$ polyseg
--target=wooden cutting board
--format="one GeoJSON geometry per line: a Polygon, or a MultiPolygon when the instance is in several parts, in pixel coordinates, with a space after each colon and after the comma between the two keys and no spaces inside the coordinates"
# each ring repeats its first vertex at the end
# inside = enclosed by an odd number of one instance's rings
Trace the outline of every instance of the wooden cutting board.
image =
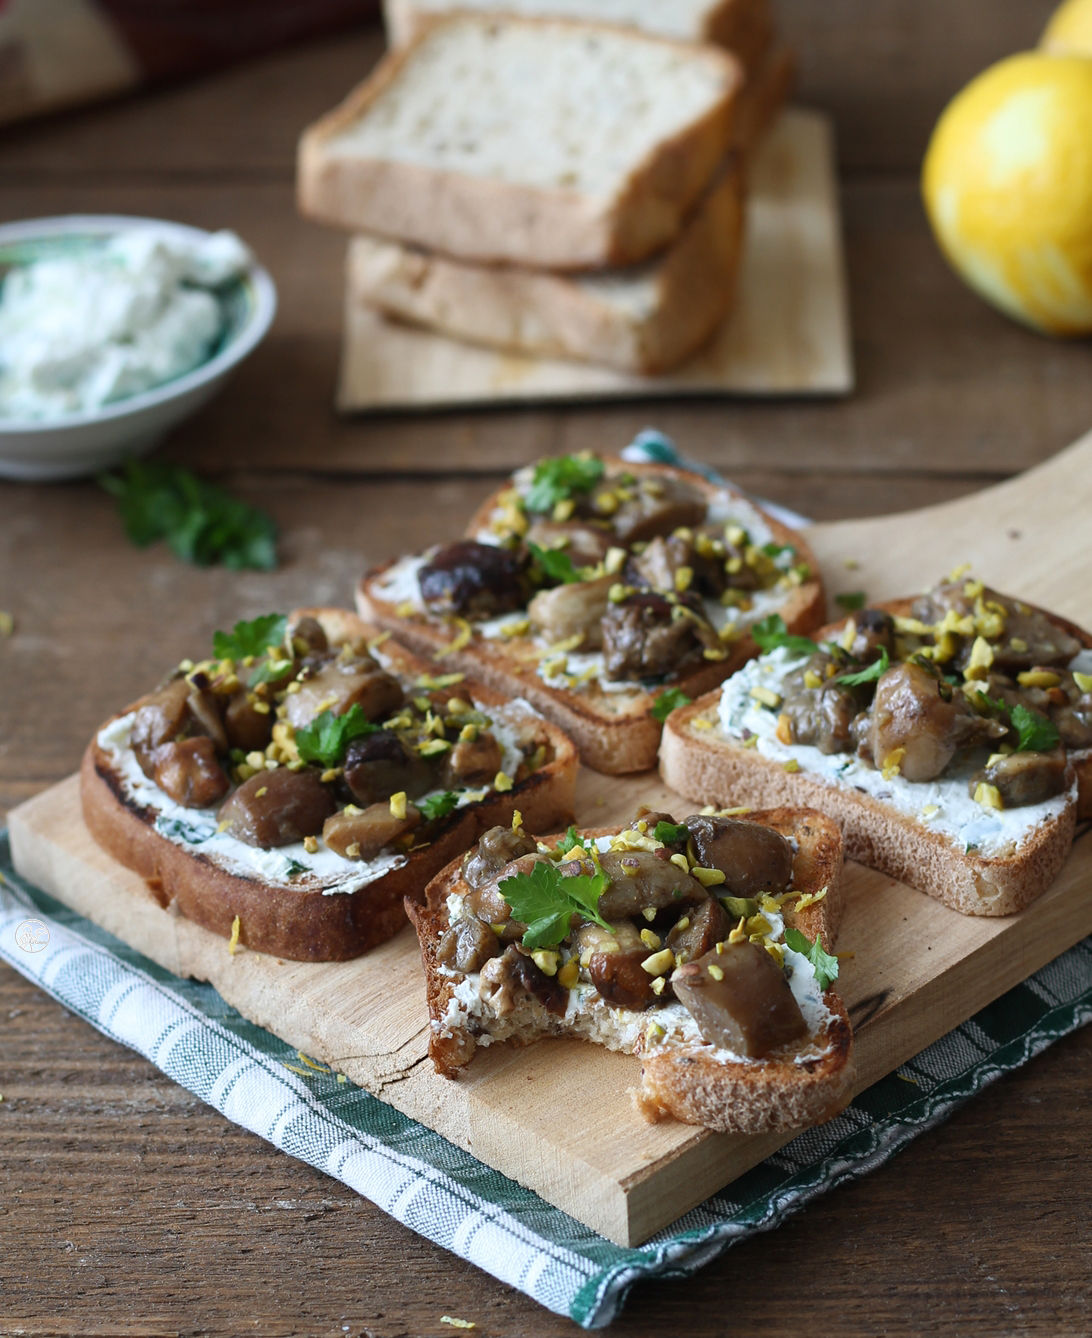
{"type": "MultiPolygon", "coordinates": [[[[636,1245],[768,1155],[787,1138],[713,1135],[674,1122],[648,1126],[635,1114],[627,1090],[635,1082],[637,1061],[578,1042],[550,1041],[522,1050],[500,1046],[479,1052],[466,1076],[456,1083],[437,1078],[426,1058],[427,1021],[416,942],[408,931],[364,958],[344,964],[295,964],[244,951],[230,957],[225,941],[157,906],[138,877],[114,863],[90,839],[80,819],[75,776],[14,810],[9,823],[18,872],[177,974],[208,980],[245,1016],[335,1069],[621,1245],[636,1245]]],[[[857,865],[847,867],[848,908],[837,948],[845,953],[840,986],[856,1028],[859,1090],[871,1084],[1092,931],[1092,837],[1082,836],[1056,885],[1027,911],[1001,920],[964,918],[911,889],[857,865]]],[[[816,526],[808,534],[832,590],[862,589],[881,599],[921,588],[959,562],[972,559],[977,574],[1008,592],[1042,603],[1086,626],[1092,623],[1092,434],[1036,470],[969,499],[903,516],[816,526]]],[[[585,769],[578,785],[578,819],[590,826],[628,819],[639,801],[685,816],[692,807],[664,788],[657,776],[608,778],[585,769]]]]}
{"type": "Polygon", "coordinates": [[[583,363],[539,359],[471,345],[388,319],[358,300],[347,284],[338,409],[349,411],[559,400],[570,401],[720,393],[739,395],[844,394],[853,389],[853,369],[837,198],[832,123],[824,114],[795,108],[786,111],[758,149],[751,170],[744,255],[737,306],[708,346],[673,373],[644,377],[583,363]]]}

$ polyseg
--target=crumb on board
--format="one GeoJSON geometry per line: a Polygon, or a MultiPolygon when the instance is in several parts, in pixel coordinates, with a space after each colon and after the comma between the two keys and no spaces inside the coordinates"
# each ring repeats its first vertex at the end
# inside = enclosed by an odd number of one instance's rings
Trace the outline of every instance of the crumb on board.
{"type": "Polygon", "coordinates": [[[465,1330],[471,1330],[476,1328],[475,1322],[445,1315],[440,1317],[440,1322],[448,1325],[454,1328],[465,1330]]]}

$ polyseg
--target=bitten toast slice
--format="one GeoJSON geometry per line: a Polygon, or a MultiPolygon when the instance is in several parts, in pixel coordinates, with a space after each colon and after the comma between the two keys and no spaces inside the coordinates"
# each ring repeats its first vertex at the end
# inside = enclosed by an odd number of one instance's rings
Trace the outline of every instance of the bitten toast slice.
{"type": "MultiPolygon", "coordinates": [[[[725,907],[749,909],[736,900],[695,902],[637,917],[648,956],[644,971],[661,970],[659,990],[645,996],[639,1007],[627,1006],[623,970],[602,971],[599,957],[576,954],[587,924],[573,935],[573,946],[556,954],[527,951],[510,939],[504,954],[491,956],[474,972],[451,964],[451,934],[463,931],[470,889],[466,861],[454,861],[429,884],[425,906],[406,906],[420,938],[431,1022],[430,1053],[439,1073],[455,1078],[471,1060],[477,1046],[506,1041],[526,1045],[550,1036],[580,1037],[639,1058],[634,1103],[647,1119],[674,1118],[721,1131],[747,1133],[801,1127],[830,1118],[848,1104],[854,1080],[851,1027],[837,991],[807,980],[808,962],[785,946],[784,935],[798,931],[817,946],[831,952],[842,911],[842,842],[836,824],[811,810],[786,808],[746,813],[744,821],[728,820],[728,826],[755,824],[784,837],[792,848],[791,894],[765,901],[758,919],[736,925],[716,950],[707,924],[725,907]],[[687,972],[716,971],[744,946],[777,976],[782,959],[801,974],[798,989],[810,988],[807,1031],[758,1058],[731,1052],[706,1040],[672,990],[684,988],[687,972]],[[658,944],[675,944],[677,967],[667,976],[658,944]],[[743,930],[764,928],[771,932],[742,944],[743,930]],[[590,963],[591,984],[582,966],[577,980],[576,962],[590,963]],[[690,961],[680,945],[686,942],[696,954],[690,961]],[[665,921],[682,909],[671,930],[665,921]]],[[[606,869],[611,842],[638,845],[636,829],[611,828],[579,833],[586,846],[595,840],[606,869]]],[[[625,965],[630,930],[614,920],[619,949],[602,960],[625,965]]],[[[537,843],[539,852],[560,848],[576,837],[571,829],[555,848],[556,837],[537,843]]],[[[602,895],[627,896],[629,881],[625,876],[602,895]]],[[[529,867],[527,854],[507,869],[529,867]]]]}

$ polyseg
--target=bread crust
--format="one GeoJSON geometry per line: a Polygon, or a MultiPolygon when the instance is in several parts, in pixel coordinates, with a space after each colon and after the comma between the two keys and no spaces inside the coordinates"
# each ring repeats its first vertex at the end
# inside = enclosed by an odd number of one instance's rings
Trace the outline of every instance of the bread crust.
{"type": "Polygon", "coordinates": [[[734,301],[742,249],[743,221],[742,168],[730,159],[668,252],[650,263],[652,270],[614,271],[620,282],[653,283],[657,294],[647,308],[633,310],[580,278],[510,266],[497,267],[466,263],[393,242],[358,235],[350,245],[346,270],[350,300],[374,306],[394,317],[436,329],[452,337],[540,356],[581,359],[643,374],[659,373],[685,359],[705,342],[722,323],[734,301]]]}
{"type": "MultiPolygon", "coordinates": [[[[831,1118],[849,1103],[855,1078],[851,1028],[846,1010],[835,990],[829,988],[823,998],[833,1018],[813,1044],[822,1050],[822,1056],[797,1063],[797,1050],[759,1064],[717,1060],[708,1045],[696,1044],[645,1052],[643,1038],[634,1047],[641,1060],[640,1081],[633,1094],[636,1107],[648,1121],[672,1118],[724,1132],[753,1133],[801,1127],[831,1118]]],[[[797,928],[832,952],[843,910],[841,837],[836,824],[815,810],[782,807],[746,815],[797,840],[799,847],[793,870],[793,887],[815,891],[827,887],[825,897],[798,913],[786,912],[786,928],[797,928]]],[[[450,1001],[466,977],[440,968],[435,951],[448,924],[447,897],[465,889],[459,860],[448,866],[428,885],[425,905],[408,904],[406,908],[420,940],[431,1026],[429,1053],[439,1074],[456,1079],[474,1055],[477,1042],[475,1032],[445,1025],[450,1001]]],[[[563,1021],[532,1002],[527,1008],[526,1027],[508,1039],[514,1044],[531,1044],[550,1035],[563,1036],[575,1034],[563,1021]]],[[[620,827],[582,831],[588,837],[616,834],[620,827]]],[[[558,836],[544,838],[554,844],[558,836]]]]}
{"type": "Polygon", "coordinates": [[[703,114],[676,134],[662,140],[632,172],[613,199],[601,199],[572,190],[539,188],[378,158],[338,159],[325,152],[331,139],[366,114],[382,94],[394,84],[419,47],[450,22],[496,22],[573,30],[599,29],[616,37],[623,30],[633,41],[667,42],[632,30],[568,20],[456,15],[427,20],[409,44],[387,53],[370,76],[337,107],[306,130],[299,144],[297,186],[299,209],[320,222],[406,241],[468,260],[566,270],[624,265],[639,262],[673,240],[724,156],[731,141],[734,104],[743,82],[742,67],[734,57],[719,48],[670,43],[700,60],[715,64],[725,83],[724,94],[703,114]]]}
{"type": "MultiPolygon", "coordinates": [[[[660,773],[666,784],[688,797],[716,803],[806,804],[832,816],[843,828],[846,856],[921,890],[964,915],[1001,916],[1019,912],[1043,894],[1059,874],[1069,854],[1078,821],[1092,815],[1092,751],[1082,750],[1069,755],[1078,784],[1078,801],[1053,822],[1043,824],[1016,856],[988,857],[958,849],[944,834],[925,827],[870,795],[814,777],[805,772],[787,773],[780,764],[726,736],[716,724],[720,695],[716,690],[671,714],[665,725],[660,752],[660,773]],[[698,718],[714,721],[714,728],[694,729],[698,718]]],[[[1092,635],[1067,620],[1041,609],[1085,646],[1092,649],[1092,635]]],[[[914,601],[906,598],[877,605],[894,615],[907,616],[914,601]]],[[[818,639],[834,637],[845,627],[845,618],[812,634],[818,639]]]]}
{"type": "MultiPolygon", "coordinates": [[[[142,876],[156,902],[223,936],[230,937],[236,916],[240,922],[239,942],[251,950],[302,961],[339,961],[355,957],[393,936],[405,924],[404,900],[421,900],[426,885],[440,867],[470,847],[488,827],[509,822],[518,807],[532,823],[548,825],[565,820],[573,808],[577,762],[575,749],[560,731],[543,721],[541,727],[553,750],[553,759],[507,793],[492,792],[481,801],[455,811],[430,844],[410,854],[406,864],[356,892],[328,895],[227,872],[200,853],[186,850],[156,833],[149,812],[127,798],[107,755],[93,738],[81,764],[81,799],[85,823],[94,839],[120,863],[142,876]]],[[[294,612],[293,617],[311,615],[321,622],[332,644],[377,636],[379,632],[348,611],[312,607],[294,612]]],[[[434,671],[394,643],[384,652],[399,672],[414,674],[434,671]]],[[[504,699],[475,683],[472,689],[477,700],[497,708],[504,699]]]]}
{"type": "Polygon", "coordinates": [[[744,162],[748,163],[763,137],[787,102],[794,86],[797,69],[796,59],[790,48],[780,44],[771,47],[760,62],[748,74],[747,80],[738,100],[733,125],[733,151],[741,155],[744,162]]]}
{"type": "MultiPolygon", "coordinates": [[[[692,40],[708,42],[725,47],[738,57],[748,70],[761,58],[772,36],[774,27],[772,9],[768,0],[713,0],[701,18],[699,30],[694,32],[692,40]]],[[[422,27],[433,21],[440,11],[421,7],[412,0],[383,0],[384,19],[390,47],[402,47],[417,37],[422,27]]],[[[501,13],[505,7],[500,3],[495,10],[473,10],[479,13],[501,13]]],[[[457,2],[451,5],[451,11],[458,8],[457,2]]]]}
{"type": "MultiPolygon", "coordinates": [[[[644,691],[624,694],[604,692],[595,683],[579,692],[549,686],[538,676],[530,638],[515,637],[502,644],[477,636],[464,649],[445,654],[443,664],[467,673],[504,696],[524,698],[574,740],[584,764],[610,775],[646,770],[655,765],[662,726],[650,713],[657,694],[644,691]]],[[[423,616],[399,617],[396,605],[377,596],[373,585],[391,563],[367,573],[358,586],[356,600],[361,616],[392,633],[421,657],[433,656],[452,640],[449,628],[423,616]]],[[[759,653],[749,633],[732,645],[727,660],[703,663],[670,683],[693,698],[710,690],[759,653]]],[[[824,617],[825,597],[817,574],[789,594],[780,612],[789,631],[811,632],[824,617]]],[[[712,484],[697,475],[668,466],[634,464],[606,458],[607,468],[625,468],[636,474],[668,475],[685,481],[710,496],[727,488],[712,484]]],[[[758,508],[778,543],[791,543],[814,574],[819,570],[812,553],[797,531],[791,531],[758,508]]],[[[490,495],[465,531],[470,538],[485,529],[497,503],[497,494],[490,495]]]]}

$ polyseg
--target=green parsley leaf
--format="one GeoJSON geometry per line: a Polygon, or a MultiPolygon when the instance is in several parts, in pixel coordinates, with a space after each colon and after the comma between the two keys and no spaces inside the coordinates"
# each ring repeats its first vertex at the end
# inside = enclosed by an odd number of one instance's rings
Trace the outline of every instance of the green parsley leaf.
{"type": "Polygon", "coordinates": [[[354,703],[348,712],[342,715],[335,715],[329,710],[323,710],[309,725],[296,729],[295,738],[300,757],[303,761],[321,764],[325,768],[337,767],[342,762],[349,742],[353,739],[376,731],[380,728],[367,720],[359,703],[354,703]]]}
{"type": "Polygon", "coordinates": [[[798,655],[807,655],[813,653],[817,648],[816,644],[807,637],[788,634],[783,618],[774,612],[750,628],[752,638],[761,651],[767,652],[784,647],[798,655]]]}
{"type": "Polygon", "coordinates": [[[838,675],[836,683],[846,686],[857,686],[877,681],[888,669],[890,662],[886,648],[881,647],[880,659],[874,662],[861,671],[846,675],[838,675]]]}
{"type": "Polygon", "coordinates": [[[263,655],[270,647],[283,645],[287,626],[287,616],[271,612],[248,622],[243,621],[237,622],[231,634],[216,630],[213,639],[213,650],[217,658],[243,659],[249,656],[257,657],[263,655]]]}
{"type": "Polygon", "coordinates": [[[545,549],[532,542],[527,544],[535,563],[548,578],[566,584],[579,582],[582,578],[574,568],[569,554],[560,549],[545,549]]]}
{"type": "Polygon", "coordinates": [[[423,814],[428,821],[433,821],[448,815],[457,807],[459,795],[455,792],[445,792],[439,795],[431,796],[415,801],[415,805],[423,814]]]}
{"type": "Polygon", "coordinates": [[[690,704],[693,699],[679,688],[669,688],[658,696],[651,710],[652,717],[662,724],[672,711],[690,704]]]}
{"type": "Polygon", "coordinates": [[[856,611],[864,608],[866,601],[866,595],[864,591],[846,592],[834,595],[835,601],[844,611],[856,611]]]}
{"type": "Polygon", "coordinates": [[[100,474],[99,484],[115,496],[129,541],[142,548],[162,538],[177,557],[201,567],[220,563],[231,569],[273,570],[277,567],[275,523],[267,514],[245,504],[220,487],[201,479],[183,467],[167,463],[128,461],[122,474],[100,474]]]}
{"type": "Polygon", "coordinates": [[[597,907],[600,897],[609,884],[609,877],[601,871],[593,875],[564,876],[554,864],[546,859],[535,863],[529,874],[519,873],[503,880],[498,885],[499,891],[511,907],[514,918],[528,925],[523,937],[523,945],[530,949],[556,946],[569,934],[573,915],[577,914],[609,930],[610,926],[598,913],[597,907]]]}
{"type": "Polygon", "coordinates": [[[535,513],[543,513],[551,511],[557,502],[564,500],[574,493],[588,493],[604,474],[604,463],[595,457],[585,458],[571,454],[542,461],[536,467],[531,487],[524,500],[526,510],[535,513]]]}
{"type": "Polygon", "coordinates": [[[689,828],[684,824],[674,824],[661,820],[656,825],[653,834],[654,839],[662,842],[666,845],[685,843],[689,838],[690,834],[689,828]]]}
{"type": "Polygon", "coordinates": [[[1060,734],[1054,723],[1038,712],[1030,709],[1021,704],[1017,704],[1011,710],[1011,721],[1019,735],[1018,752],[1048,752],[1056,748],[1060,741],[1060,734]]]}
{"type": "Polygon", "coordinates": [[[570,825],[562,839],[557,844],[554,849],[564,854],[575,847],[581,848],[586,854],[590,853],[589,841],[582,837],[574,826],[570,825]]]}
{"type": "Polygon", "coordinates": [[[826,953],[818,936],[813,944],[800,930],[790,928],[785,930],[785,941],[788,947],[806,957],[815,969],[818,983],[821,990],[825,991],[838,976],[839,964],[836,957],[826,953]]]}

